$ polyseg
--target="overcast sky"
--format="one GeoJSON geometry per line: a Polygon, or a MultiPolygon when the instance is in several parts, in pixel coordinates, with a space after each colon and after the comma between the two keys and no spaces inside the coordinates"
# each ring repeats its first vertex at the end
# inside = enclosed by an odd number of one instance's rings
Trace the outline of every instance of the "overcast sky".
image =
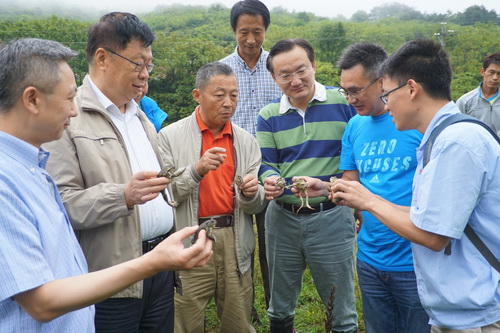
{"type": "MultiPolygon", "coordinates": [[[[348,18],[359,9],[368,12],[374,7],[389,3],[398,2],[414,8],[423,13],[445,13],[449,10],[452,12],[462,12],[467,8],[474,5],[482,5],[489,10],[495,10],[498,14],[500,11],[500,2],[496,0],[411,0],[402,1],[382,0],[358,0],[356,1],[336,0],[263,0],[269,9],[280,6],[291,12],[294,11],[299,12],[303,11],[310,12],[320,16],[334,17],[340,14],[348,18]]],[[[168,5],[180,3],[186,5],[200,5],[207,6],[214,3],[219,3],[229,8],[235,3],[235,0],[148,0],[144,1],[136,0],[86,0],[76,2],[80,6],[86,6],[93,7],[99,10],[108,11],[127,11],[135,13],[147,12],[152,10],[158,5],[168,5]]],[[[7,3],[29,4],[27,5],[54,3],[63,3],[68,5],[75,4],[74,0],[0,0],[0,2],[7,3]]]]}

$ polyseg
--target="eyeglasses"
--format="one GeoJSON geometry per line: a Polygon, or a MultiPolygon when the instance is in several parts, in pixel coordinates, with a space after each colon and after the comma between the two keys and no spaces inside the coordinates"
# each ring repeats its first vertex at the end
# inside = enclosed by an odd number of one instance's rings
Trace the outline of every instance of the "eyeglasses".
{"type": "Polygon", "coordinates": [[[146,68],[147,72],[150,73],[151,73],[154,67],[154,64],[141,64],[134,61],[112,50],[108,48],[104,47],[105,50],[126,60],[135,65],[135,71],[140,72],[145,68],[146,68]]]}
{"type": "MultiPolygon", "coordinates": [[[[393,89],[379,96],[379,97],[384,104],[387,104],[388,102],[388,95],[393,92],[407,85],[408,83],[409,82],[404,82],[406,83],[400,85],[393,89]]],[[[414,81],[417,82],[419,81],[414,81]]]]}
{"type": "Polygon", "coordinates": [[[288,83],[292,81],[293,80],[293,76],[295,76],[299,79],[301,79],[306,77],[311,74],[310,73],[310,67],[304,67],[292,73],[283,74],[279,76],[275,76],[277,80],[281,83],[288,83]]]}
{"type": "Polygon", "coordinates": [[[374,84],[380,79],[378,78],[377,78],[364,88],[354,91],[348,91],[341,87],[338,89],[339,93],[347,99],[350,97],[353,98],[360,98],[363,94],[364,91],[374,84]]]}

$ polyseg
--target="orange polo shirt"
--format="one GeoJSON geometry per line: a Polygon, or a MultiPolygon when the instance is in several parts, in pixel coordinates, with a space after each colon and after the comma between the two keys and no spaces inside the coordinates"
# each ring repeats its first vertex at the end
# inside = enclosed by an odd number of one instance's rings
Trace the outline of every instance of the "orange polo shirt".
{"type": "Polygon", "coordinates": [[[234,180],[235,174],[234,151],[233,144],[231,123],[227,122],[219,135],[215,138],[204,122],[199,114],[199,105],[196,109],[196,117],[198,125],[202,133],[202,151],[200,157],[209,149],[215,147],[220,147],[225,148],[227,157],[217,170],[212,170],[207,173],[200,182],[199,191],[199,217],[206,217],[220,215],[232,215],[234,206],[234,187],[231,186],[234,180]]]}

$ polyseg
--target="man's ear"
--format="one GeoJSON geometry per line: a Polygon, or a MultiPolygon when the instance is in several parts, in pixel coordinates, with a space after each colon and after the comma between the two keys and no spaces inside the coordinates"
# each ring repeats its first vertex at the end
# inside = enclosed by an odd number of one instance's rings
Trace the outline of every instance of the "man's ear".
{"type": "Polygon", "coordinates": [[[200,90],[198,89],[193,89],[192,94],[194,100],[199,104],[200,104],[200,90]]]}
{"type": "Polygon", "coordinates": [[[25,89],[21,95],[21,99],[24,106],[31,114],[36,115],[38,114],[39,110],[40,101],[41,93],[36,87],[30,86],[25,89]]]}
{"type": "Polygon", "coordinates": [[[106,63],[108,60],[108,53],[106,50],[102,48],[98,48],[95,52],[93,61],[99,68],[103,69],[106,67],[106,63]]]}
{"type": "Polygon", "coordinates": [[[423,92],[423,88],[419,83],[412,79],[410,79],[407,81],[409,89],[410,99],[415,99],[417,95],[421,94],[423,92]]]}

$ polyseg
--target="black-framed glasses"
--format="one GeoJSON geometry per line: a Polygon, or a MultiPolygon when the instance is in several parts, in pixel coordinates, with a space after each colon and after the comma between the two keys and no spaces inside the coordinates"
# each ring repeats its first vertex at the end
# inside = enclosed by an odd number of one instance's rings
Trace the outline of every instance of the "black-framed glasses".
{"type": "Polygon", "coordinates": [[[347,99],[350,97],[355,98],[360,98],[363,94],[364,91],[374,84],[380,79],[378,78],[374,80],[370,83],[370,84],[361,89],[354,91],[348,91],[345,89],[341,87],[338,90],[341,95],[347,99]]]}
{"type": "Polygon", "coordinates": [[[310,73],[310,67],[304,67],[292,73],[289,73],[283,74],[279,76],[275,76],[277,80],[281,83],[288,83],[292,81],[293,80],[293,76],[295,76],[299,79],[301,79],[306,77],[311,74],[310,73]]]}
{"type": "Polygon", "coordinates": [[[154,67],[154,64],[146,64],[142,63],[142,64],[136,62],[116,52],[111,49],[104,47],[105,50],[126,60],[135,65],[135,71],[140,72],[145,68],[146,68],[147,72],[150,73],[151,73],[154,67]]]}
{"type": "Polygon", "coordinates": [[[389,91],[388,91],[381,95],[379,97],[384,104],[387,104],[388,102],[388,95],[393,92],[407,85],[409,83],[407,82],[404,83],[389,91]]]}

